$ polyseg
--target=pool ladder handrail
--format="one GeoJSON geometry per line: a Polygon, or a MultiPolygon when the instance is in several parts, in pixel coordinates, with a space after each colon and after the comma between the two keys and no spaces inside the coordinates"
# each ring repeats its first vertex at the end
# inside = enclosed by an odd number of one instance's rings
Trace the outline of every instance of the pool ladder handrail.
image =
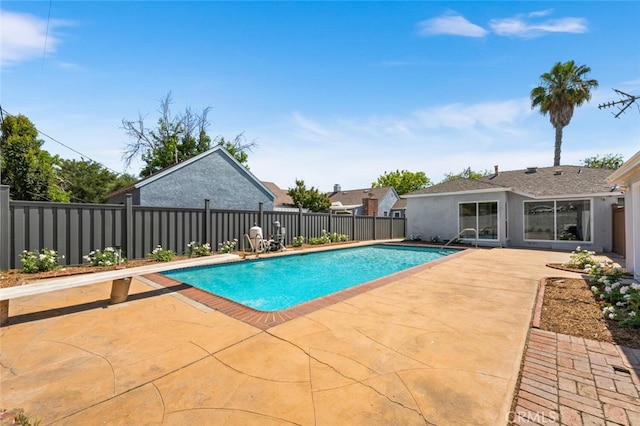
{"type": "Polygon", "coordinates": [[[460,236],[464,233],[468,231],[473,231],[475,234],[475,248],[478,248],[478,231],[474,228],[466,228],[461,231],[454,237],[447,242],[443,247],[447,246],[454,241],[460,236]]]}

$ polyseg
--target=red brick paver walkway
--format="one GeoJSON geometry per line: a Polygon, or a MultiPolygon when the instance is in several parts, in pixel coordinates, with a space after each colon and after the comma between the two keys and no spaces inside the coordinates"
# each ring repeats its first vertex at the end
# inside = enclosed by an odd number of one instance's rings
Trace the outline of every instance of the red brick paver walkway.
{"type": "Polygon", "coordinates": [[[640,426],[640,350],[626,348],[606,343],[536,329],[532,329],[525,354],[521,381],[517,397],[517,405],[512,415],[515,424],[569,425],[623,425],[640,426]]]}

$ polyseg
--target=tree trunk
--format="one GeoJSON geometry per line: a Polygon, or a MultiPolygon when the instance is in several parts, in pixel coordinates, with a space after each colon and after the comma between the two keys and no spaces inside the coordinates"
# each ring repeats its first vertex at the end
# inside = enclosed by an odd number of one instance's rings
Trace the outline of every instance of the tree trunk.
{"type": "Polygon", "coordinates": [[[563,131],[563,127],[561,126],[556,126],[555,131],[555,140],[554,163],[554,167],[556,166],[560,166],[561,150],[562,139],[563,131]]]}

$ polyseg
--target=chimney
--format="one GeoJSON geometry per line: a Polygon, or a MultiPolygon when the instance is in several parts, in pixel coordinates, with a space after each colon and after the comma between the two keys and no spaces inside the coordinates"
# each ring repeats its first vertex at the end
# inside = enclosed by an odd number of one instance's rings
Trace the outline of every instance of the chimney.
{"type": "Polygon", "coordinates": [[[494,165],[494,174],[496,177],[499,173],[499,167],[498,165],[494,165]]]}
{"type": "Polygon", "coordinates": [[[527,167],[526,173],[536,173],[537,169],[537,166],[531,166],[527,167]]]}
{"type": "Polygon", "coordinates": [[[340,184],[334,184],[334,192],[339,192],[341,191],[341,187],[340,184]]]}
{"type": "Polygon", "coordinates": [[[563,173],[563,169],[561,168],[556,168],[554,171],[554,175],[562,175],[563,173]]]}
{"type": "Polygon", "coordinates": [[[363,209],[363,215],[368,216],[377,216],[378,214],[378,200],[377,198],[373,198],[373,194],[370,194],[370,197],[362,199],[363,209]]]}

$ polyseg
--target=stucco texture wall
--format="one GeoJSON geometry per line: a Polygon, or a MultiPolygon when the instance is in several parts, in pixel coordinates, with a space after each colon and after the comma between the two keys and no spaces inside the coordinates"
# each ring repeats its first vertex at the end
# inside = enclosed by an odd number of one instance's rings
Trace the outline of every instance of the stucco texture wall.
{"type": "Polygon", "coordinates": [[[220,209],[254,210],[258,208],[258,203],[263,202],[265,210],[273,210],[273,196],[256,182],[246,170],[220,152],[216,151],[143,186],[140,190],[140,205],[166,207],[191,208],[203,208],[205,199],[209,199],[211,203],[211,208],[220,209]]]}
{"type": "Polygon", "coordinates": [[[504,245],[505,231],[505,193],[501,192],[487,193],[455,195],[447,195],[432,197],[411,198],[407,199],[406,215],[407,219],[407,236],[418,236],[425,241],[429,241],[433,237],[439,237],[444,240],[450,240],[458,234],[458,206],[460,202],[498,201],[498,241],[479,241],[479,244],[492,245],[504,245]]]}
{"type": "Polygon", "coordinates": [[[543,248],[572,251],[578,246],[584,249],[592,250],[600,252],[604,251],[606,252],[611,251],[612,244],[611,215],[611,205],[617,201],[617,196],[593,197],[585,197],[579,199],[587,199],[591,200],[592,217],[592,242],[562,241],[533,241],[524,239],[524,201],[545,201],[543,200],[536,200],[513,193],[509,195],[509,239],[508,246],[523,247],[543,248]]]}

